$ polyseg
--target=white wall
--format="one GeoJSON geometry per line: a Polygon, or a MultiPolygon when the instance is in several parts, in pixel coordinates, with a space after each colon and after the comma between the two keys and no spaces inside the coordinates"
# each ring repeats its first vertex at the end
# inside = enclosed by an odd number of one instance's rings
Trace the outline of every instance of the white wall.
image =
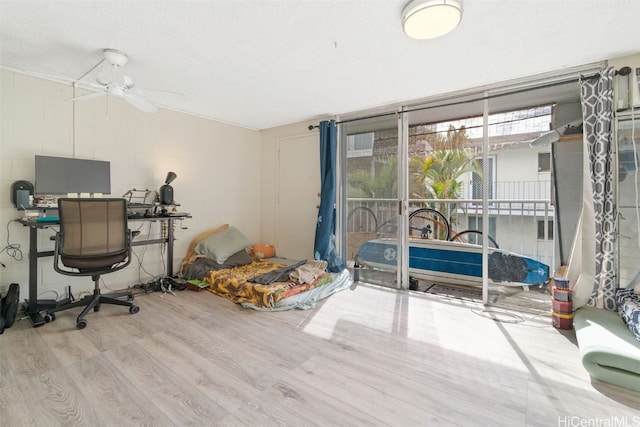
{"type": "MultiPolygon", "coordinates": [[[[495,179],[498,183],[503,182],[524,182],[528,183],[536,181],[550,181],[550,172],[538,172],[538,153],[551,152],[551,146],[531,148],[527,145],[514,148],[510,148],[500,149],[490,154],[496,154],[496,175],[495,179]]],[[[534,196],[532,193],[526,196],[526,198],[541,198],[541,195],[534,196]]],[[[522,198],[522,193],[518,196],[522,198]]],[[[530,190],[533,191],[533,186],[530,190]]]]}
{"type": "MultiPolygon", "coordinates": [[[[0,290],[4,292],[10,282],[20,283],[22,298],[28,296],[28,229],[11,220],[22,216],[10,203],[10,186],[16,180],[35,181],[34,154],[106,160],[111,162],[112,196],[119,197],[132,188],[157,190],[163,183],[168,171],[174,171],[178,177],[172,184],[180,209],[191,213],[193,218],[182,223],[187,229],[177,226],[173,268],[177,271],[191,239],[199,233],[225,223],[235,225],[251,240],[260,241],[261,197],[261,136],[258,132],[166,110],[153,114],[143,113],[121,100],[104,97],[76,102],[72,104],[73,89],[68,86],[12,72],[0,70],[0,240],[6,244],[8,222],[10,243],[19,244],[23,259],[19,261],[2,252],[0,259],[7,267],[0,269],[0,290]]],[[[163,273],[161,245],[136,247],[135,251],[142,261],[143,271],[136,260],[126,270],[103,276],[106,285],[114,289],[151,280],[145,269],[153,275],[163,273]]],[[[39,291],[54,290],[61,293],[69,282],[75,294],[93,286],[88,278],[77,279],[59,275],[52,270],[52,258],[40,258],[38,275],[39,291]]],[[[49,250],[52,246],[48,231],[41,234],[40,247],[49,250]]],[[[159,227],[156,222],[150,230],[145,222],[141,234],[157,235],[159,227]]]]}

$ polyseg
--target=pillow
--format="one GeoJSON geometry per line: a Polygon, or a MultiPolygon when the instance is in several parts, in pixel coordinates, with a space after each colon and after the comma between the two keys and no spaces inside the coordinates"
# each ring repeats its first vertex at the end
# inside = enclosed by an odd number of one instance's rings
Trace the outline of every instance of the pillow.
{"type": "Polygon", "coordinates": [[[640,296],[632,288],[620,288],[616,290],[616,301],[618,305],[618,312],[624,322],[634,335],[640,342],[640,296]]]}
{"type": "Polygon", "coordinates": [[[229,224],[224,224],[212,230],[208,230],[197,235],[191,242],[187,252],[188,253],[195,251],[195,246],[199,243],[215,234],[220,232],[229,228],[229,224]]]}
{"type": "Polygon", "coordinates": [[[251,245],[251,241],[246,238],[236,227],[230,227],[209,237],[197,244],[195,249],[197,253],[201,254],[213,260],[219,264],[223,264],[230,256],[251,245]]]}
{"type": "Polygon", "coordinates": [[[619,314],[622,316],[621,310],[623,306],[627,300],[634,300],[638,301],[640,297],[632,288],[615,288],[615,298],[619,314]]]}
{"type": "Polygon", "coordinates": [[[228,224],[224,224],[214,229],[206,231],[201,233],[194,238],[191,242],[184,258],[181,270],[183,274],[194,261],[199,258],[203,256],[203,255],[198,254],[195,250],[196,245],[207,238],[215,234],[228,228],[229,226],[228,224]]]}
{"type": "Polygon", "coordinates": [[[235,266],[240,266],[249,264],[253,261],[249,253],[244,248],[229,257],[224,263],[215,265],[212,262],[212,269],[226,269],[231,268],[235,266]]]}

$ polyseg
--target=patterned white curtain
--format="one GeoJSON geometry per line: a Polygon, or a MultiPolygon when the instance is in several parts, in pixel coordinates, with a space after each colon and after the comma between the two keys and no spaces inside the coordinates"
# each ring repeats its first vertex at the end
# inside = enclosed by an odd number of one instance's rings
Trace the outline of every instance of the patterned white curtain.
{"type": "Polygon", "coordinates": [[[594,306],[610,310],[616,310],[615,295],[615,270],[614,257],[616,209],[614,203],[613,172],[613,87],[614,71],[613,67],[608,67],[602,71],[598,77],[582,78],[580,84],[583,119],[585,148],[588,152],[590,175],[593,194],[593,202],[595,225],[595,277],[592,292],[588,304],[594,306]]]}

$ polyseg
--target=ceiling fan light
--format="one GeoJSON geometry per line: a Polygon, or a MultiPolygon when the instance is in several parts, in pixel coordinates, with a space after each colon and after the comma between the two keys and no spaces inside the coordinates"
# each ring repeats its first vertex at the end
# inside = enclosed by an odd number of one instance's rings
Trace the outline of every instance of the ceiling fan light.
{"type": "Polygon", "coordinates": [[[115,49],[104,49],[103,54],[104,58],[113,66],[117,68],[125,65],[128,61],[128,57],[125,53],[115,49]]]}
{"type": "Polygon", "coordinates": [[[106,86],[110,83],[111,83],[103,71],[101,71],[97,73],[96,78],[97,83],[101,85],[106,86]]]}
{"type": "Polygon", "coordinates": [[[108,95],[121,98],[125,96],[125,91],[124,87],[117,85],[108,85],[106,89],[108,95]]]}
{"type": "Polygon", "coordinates": [[[130,77],[126,75],[123,75],[123,85],[128,89],[134,88],[135,84],[134,80],[130,77]]]}
{"type": "Polygon", "coordinates": [[[423,40],[436,38],[444,35],[456,28],[462,18],[462,5],[461,1],[455,0],[413,0],[404,8],[402,16],[403,28],[405,33],[411,38],[423,40]]]}

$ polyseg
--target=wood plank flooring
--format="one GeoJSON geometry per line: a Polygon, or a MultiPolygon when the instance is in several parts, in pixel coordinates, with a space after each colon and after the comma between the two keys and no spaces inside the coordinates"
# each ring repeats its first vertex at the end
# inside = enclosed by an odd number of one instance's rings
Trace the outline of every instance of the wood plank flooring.
{"type": "Polygon", "coordinates": [[[101,312],[89,314],[87,329],[75,330],[76,311],[58,312],[56,321],[34,329],[26,319],[17,322],[0,337],[0,426],[113,426],[138,425],[161,426],[205,425],[218,426],[539,426],[594,425],[640,425],[640,394],[591,379],[581,365],[573,331],[558,331],[551,326],[550,317],[478,305],[472,301],[458,301],[418,292],[405,292],[361,283],[320,303],[307,311],[251,312],[208,292],[181,291],[173,295],[156,293],[136,297],[141,312],[132,316],[123,307],[103,306],[101,312]]]}

